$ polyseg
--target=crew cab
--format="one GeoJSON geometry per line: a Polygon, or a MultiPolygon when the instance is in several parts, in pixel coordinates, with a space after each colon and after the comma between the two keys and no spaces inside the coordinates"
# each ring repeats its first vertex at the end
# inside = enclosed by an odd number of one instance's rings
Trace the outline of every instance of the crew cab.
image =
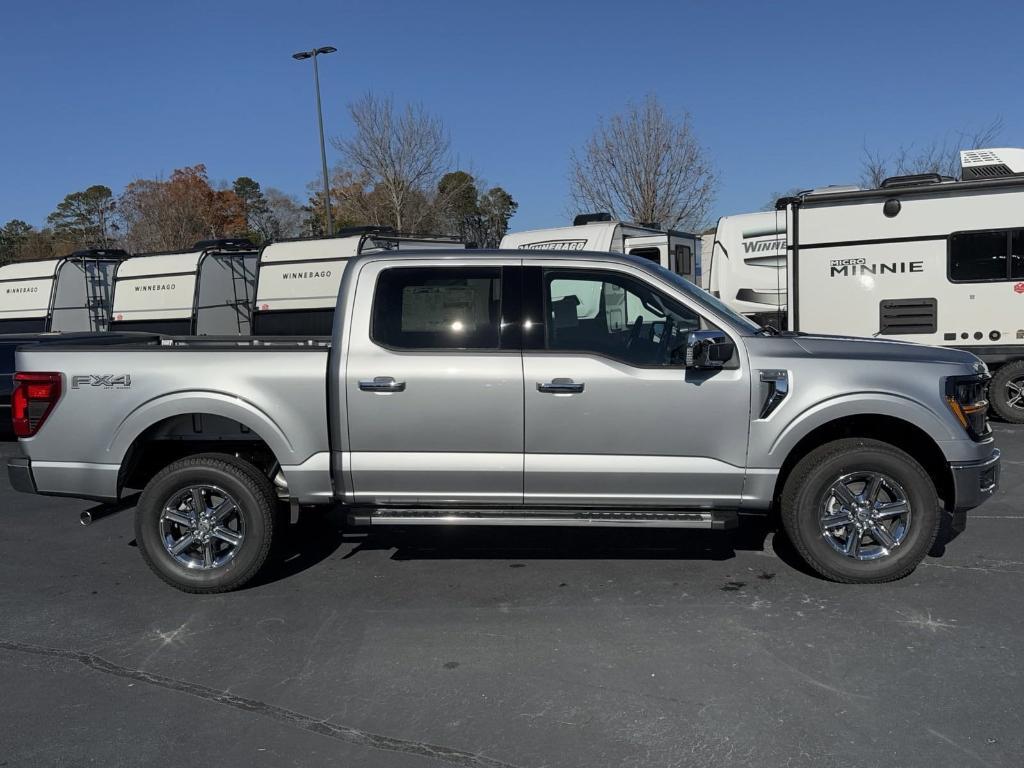
{"type": "Polygon", "coordinates": [[[737,526],[738,513],[778,513],[785,532],[812,568],[829,579],[860,583],[894,580],[911,572],[930,549],[945,514],[956,522],[997,490],[1000,457],[986,419],[986,366],[967,352],[891,341],[780,333],[760,328],[678,275],[642,257],[595,253],[433,250],[356,256],[344,270],[330,339],[244,340],[166,338],[156,346],[26,348],[18,351],[13,420],[23,454],[8,462],[11,483],[21,491],[115,501],[131,489],[143,489],[134,515],[139,549],[157,576],[187,592],[215,592],[238,588],[259,573],[282,530],[286,506],[341,505],[356,525],[464,525],[635,526],[719,529],[737,526]]]}

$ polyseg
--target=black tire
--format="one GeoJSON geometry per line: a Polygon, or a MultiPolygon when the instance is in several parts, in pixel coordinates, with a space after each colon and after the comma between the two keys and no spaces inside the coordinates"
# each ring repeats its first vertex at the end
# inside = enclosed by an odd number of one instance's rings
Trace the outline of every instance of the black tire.
{"type": "Polygon", "coordinates": [[[1011,423],[1020,424],[1024,423],[1024,399],[1013,401],[1015,393],[1010,390],[1012,385],[1020,386],[1024,384],[1024,360],[1018,360],[1006,364],[997,369],[993,376],[989,386],[989,401],[994,412],[1003,420],[1011,423]]]}
{"type": "Polygon", "coordinates": [[[271,481],[250,463],[225,454],[207,453],[188,457],[172,463],[161,471],[146,485],[136,509],[135,524],[136,539],[144,560],[159,577],[175,588],[192,593],[218,593],[238,589],[255,577],[263,566],[279,534],[280,520],[276,496],[271,481]],[[241,542],[232,549],[231,559],[220,565],[201,568],[190,568],[178,561],[165,546],[161,520],[165,505],[178,494],[194,486],[209,486],[221,489],[233,498],[238,515],[234,517],[236,527],[244,532],[241,542]]]}
{"type": "MultiPolygon", "coordinates": [[[[931,549],[940,527],[942,516],[934,483],[921,465],[905,452],[884,442],[863,438],[852,438],[829,442],[812,451],[798,462],[786,481],[781,499],[781,520],[785,533],[803,560],[816,572],[829,580],[845,583],[879,583],[897,580],[911,573],[931,549]],[[876,559],[860,560],[837,551],[840,541],[823,532],[820,520],[829,499],[834,497],[831,490],[840,478],[858,473],[874,473],[893,479],[909,503],[910,514],[901,543],[876,559]]],[[[836,526],[836,536],[848,540],[855,528],[836,526]]],[[[869,532],[864,539],[857,537],[858,547],[865,538],[876,552],[878,543],[869,532]]],[[[884,523],[891,526],[899,522],[893,519],[884,523]]]]}

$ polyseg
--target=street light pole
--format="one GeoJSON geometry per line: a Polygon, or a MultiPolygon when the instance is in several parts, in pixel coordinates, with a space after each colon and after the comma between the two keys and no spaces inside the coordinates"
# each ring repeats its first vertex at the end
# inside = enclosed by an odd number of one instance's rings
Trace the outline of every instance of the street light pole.
{"type": "Polygon", "coordinates": [[[333,235],[333,227],[329,185],[328,168],[326,156],[322,112],[317,59],[318,55],[334,53],[337,49],[331,46],[325,46],[306,51],[293,54],[293,58],[297,60],[313,59],[313,68],[321,155],[323,180],[324,203],[325,207],[327,234],[333,235]]]}

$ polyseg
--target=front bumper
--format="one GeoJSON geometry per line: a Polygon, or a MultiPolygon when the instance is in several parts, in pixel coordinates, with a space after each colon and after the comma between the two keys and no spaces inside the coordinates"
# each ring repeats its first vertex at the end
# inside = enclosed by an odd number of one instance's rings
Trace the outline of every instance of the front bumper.
{"type": "Polygon", "coordinates": [[[37,489],[32,475],[30,459],[23,457],[15,457],[9,459],[7,464],[8,476],[11,485],[15,490],[26,493],[37,493],[37,489]]]}
{"type": "Polygon", "coordinates": [[[989,458],[974,462],[955,462],[949,464],[952,474],[954,495],[952,512],[963,512],[978,506],[994,494],[998,488],[1000,469],[1000,451],[996,448],[989,458]]]}

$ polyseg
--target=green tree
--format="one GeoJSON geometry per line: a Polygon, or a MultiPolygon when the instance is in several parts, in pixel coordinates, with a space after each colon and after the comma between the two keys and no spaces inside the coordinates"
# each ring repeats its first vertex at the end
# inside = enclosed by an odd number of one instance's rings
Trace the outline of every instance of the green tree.
{"type": "Polygon", "coordinates": [[[233,184],[232,188],[239,201],[248,231],[256,239],[264,241],[271,239],[279,228],[274,220],[274,214],[258,182],[249,177],[243,176],[236,179],[233,184]]]}
{"type": "Polygon", "coordinates": [[[470,239],[478,226],[480,214],[478,199],[479,194],[475,178],[469,173],[460,170],[446,173],[438,184],[439,216],[442,226],[450,234],[456,235],[465,240],[470,239]]]}
{"type": "Polygon", "coordinates": [[[116,210],[116,203],[110,188],[103,185],[93,185],[82,191],[69,194],[57,206],[56,210],[46,218],[58,239],[67,241],[74,246],[95,247],[108,247],[112,244],[116,227],[113,222],[113,216],[116,210]]]}
{"type": "Polygon", "coordinates": [[[18,260],[34,230],[32,226],[22,220],[14,219],[7,222],[0,230],[0,266],[18,260]]]}
{"type": "Polygon", "coordinates": [[[455,235],[467,242],[472,242],[482,248],[496,248],[507,231],[510,220],[518,208],[518,204],[509,193],[500,187],[494,187],[481,192],[476,179],[466,171],[455,171],[444,175],[438,185],[437,195],[439,215],[437,225],[443,234],[455,235]]]}
{"type": "Polygon", "coordinates": [[[500,187],[493,187],[480,198],[479,205],[481,224],[478,240],[479,247],[490,248],[497,248],[508,230],[510,220],[515,214],[518,208],[518,204],[507,191],[500,187]]]}

